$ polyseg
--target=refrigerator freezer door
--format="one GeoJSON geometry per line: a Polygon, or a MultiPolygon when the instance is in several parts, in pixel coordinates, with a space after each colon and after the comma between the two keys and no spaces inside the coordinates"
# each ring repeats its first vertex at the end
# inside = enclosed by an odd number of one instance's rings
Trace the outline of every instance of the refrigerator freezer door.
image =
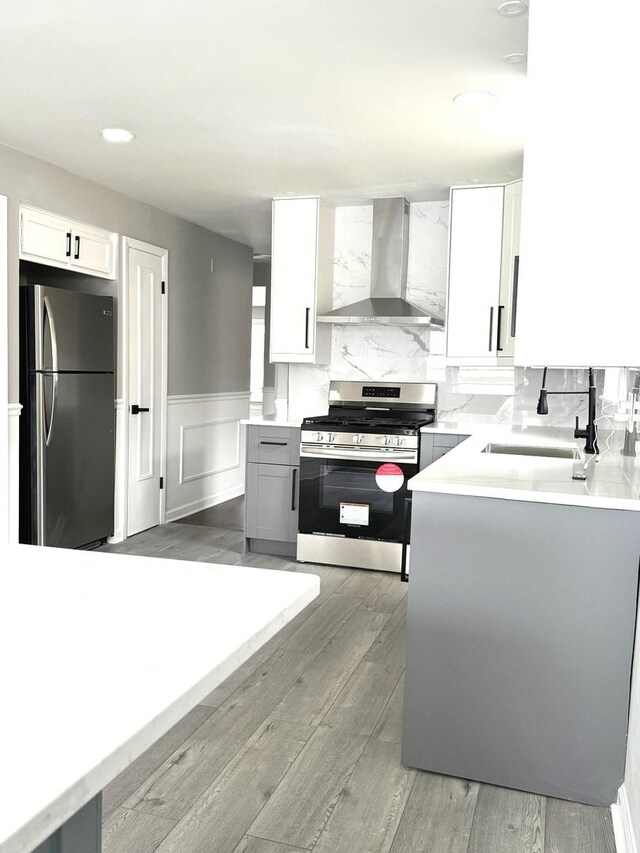
{"type": "Polygon", "coordinates": [[[51,287],[35,286],[33,321],[35,325],[35,370],[109,372],[114,370],[114,348],[113,301],[111,297],[86,294],[51,287]]]}
{"type": "Polygon", "coordinates": [[[112,535],[114,523],[115,418],[114,405],[114,376],[109,374],[77,374],[36,375],[36,395],[38,400],[37,439],[38,470],[37,507],[37,543],[50,546],[78,547],[112,535]]]}

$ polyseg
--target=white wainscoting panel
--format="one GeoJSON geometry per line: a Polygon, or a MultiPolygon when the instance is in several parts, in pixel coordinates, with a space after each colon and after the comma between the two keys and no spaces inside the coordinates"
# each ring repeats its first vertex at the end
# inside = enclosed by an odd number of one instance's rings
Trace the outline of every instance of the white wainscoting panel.
{"type": "Polygon", "coordinates": [[[167,444],[166,521],[173,521],[240,495],[244,493],[244,436],[240,421],[249,414],[249,391],[199,395],[181,395],[168,397],[168,440],[167,444]]]}
{"type": "Polygon", "coordinates": [[[9,454],[8,477],[9,497],[8,516],[8,537],[10,543],[18,543],[19,537],[19,419],[23,405],[18,403],[8,404],[8,446],[9,454]]]}

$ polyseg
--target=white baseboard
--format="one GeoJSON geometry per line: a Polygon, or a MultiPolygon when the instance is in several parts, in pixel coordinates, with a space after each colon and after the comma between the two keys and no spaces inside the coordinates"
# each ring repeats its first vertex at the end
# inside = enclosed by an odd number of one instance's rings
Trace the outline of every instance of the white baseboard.
{"type": "Polygon", "coordinates": [[[635,842],[635,837],[629,804],[624,783],[619,790],[618,795],[618,802],[611,806],[614,834],[616,845],[616,853],[639,853],[637,846],[635,842]]]}
{"type": "Polygon", "coordinates": [[[173,522],[196,513],[220,504],[244,494],[244,485],[232,487],[213,496],[201,499],[166,512],[166,522],[173,522]]]}

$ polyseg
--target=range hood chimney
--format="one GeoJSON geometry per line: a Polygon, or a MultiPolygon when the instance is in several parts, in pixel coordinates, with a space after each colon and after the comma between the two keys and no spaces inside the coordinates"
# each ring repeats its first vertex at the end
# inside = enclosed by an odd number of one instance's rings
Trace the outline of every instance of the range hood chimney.
{"type": "Polygon", "coordinates": [[[374,199],[373,206],[373,225],[370,297],[318,316],[317,322],[351,324],[428,325],[442,326],[444,322],[430,316],[406,300],[407,280],[409,224],[409,204],[405,198],[374,199]]]}

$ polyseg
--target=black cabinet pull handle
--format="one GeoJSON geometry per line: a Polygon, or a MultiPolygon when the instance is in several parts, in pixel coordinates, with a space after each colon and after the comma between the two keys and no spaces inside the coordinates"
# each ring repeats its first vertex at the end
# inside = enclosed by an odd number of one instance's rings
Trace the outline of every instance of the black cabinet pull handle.
{"type": "Polygon", "coordinates": [[[305,310],[305,348],[309,348],[309,325],[310,309],[308,306],[305,310]]]}
{"type": "Polygon", "coordinates": [[[75,235],[75,250],[74,259],[79,259],[80,255],[80,237],[79,235],[75,235]]]}
{"type": "Polygon", "coordinates": [[[488,349],[490,353],[492,350],[493,322],[494,308],[492,305],[490,309],[489,328],[489,344],[488,349]]]}
{"type": "Polygon", "coordinates": [[[292,482],[291,505],[291,511],[296,511],[296,500],[295,502],[296,494],[296,486],[298,469],[293,467],[292,474],[292,482]]]}
{"type": "Polygon", "coordinates": [[[514,256],[513,278],[512,301],[511,325],[510,332],[511,336],[515,338],[516,332],[516,319],[517,313],[518,291],[519,267],[519,255],[514,256]]]}
{"type": "Polygon", "coordinates": [[[137,404],[133,404],[131,407],[131,414],[133,415],[137,415],[141,413],[148,412],[151,410],[147,407],[141,407],[137,404]]]}
{"type": "Polygon", "coordinates": [[[502,326],[502,313],[504,310],[504,306],[499,304],[498,308],[497,325],[497,335],[496,348],[497,352],[503,352],[503,347],[501,346],[502,326]]]}
{"type": "Polygon", "coordinates": [[[409,576],[407,569],[407,560],[409,539],[411,508],[411,498],[407,496],[404,500],[404,512],[403,535],[402,547],[401,568],[400,578],[401,582],[408,582],[409,576]]]}
{"type": "Polygon", "coordinates": [[[71,255],[71,239],[72,237],[71,232],[67,232],[66,235],[66,257],[70,257],[71,255]]]}
{"type": "Polygon", "coordinates": [[[263,440],[265,441],[259,441],[260,445],[285,446],[287,446],[289,442],[283,441],[269,441],[263,440]]]}

